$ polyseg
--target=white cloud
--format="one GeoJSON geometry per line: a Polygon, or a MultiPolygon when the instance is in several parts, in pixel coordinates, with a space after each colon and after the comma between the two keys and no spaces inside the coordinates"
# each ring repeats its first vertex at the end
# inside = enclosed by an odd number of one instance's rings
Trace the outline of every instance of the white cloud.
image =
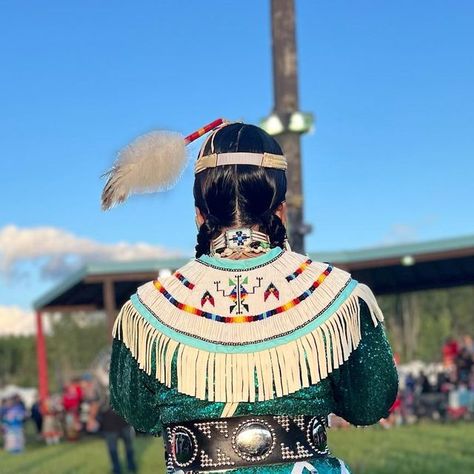
{"type": "Polygon", "coordinates": [[[437,215],[427,215],[420,218],[416,221],[409,223],[396,223],[392,225],[380,243],[383,245],[392,245],[410,243],[421,240],[426,230],[432,227],[439,219],[437,215]]]}
{"type": "MultiPolygon", "coordinates": [[[[21,308],[17,306],[0,306],[0,336],[15,335],[17,336],[22,335],[31,335],[36,333],[36,324],[35,313],[21,308]]],[[[43,317],[43,326],[45,333],[49,333],[50,329],[49,319],[43,317]]]]}
{"type": "Polygon", "coordinates": [[[50,227],[20,228],[14,225],[9,225],[0,229],[0,275],[9,276],[20,271],[20,266],[25,263],[38,263],[41,276],[54,279],[59,278],[88,262],[95,261],[127,261],[163,258],[178,255],[178,252],[172,252],[162,247],[140,242],[136,243],[119,242],[112,244],[101,243],[87,238],[77,236],[62,229],[50,227]]]}
{"type": "Polygon", "coordinates": [[[418,239],[418,234],[419,228],[416,226],[405,224],[398,223],[393,225],[383,239],[382,244],[385,245],[391,245],[407,243],[413,242],[418,239]]]}

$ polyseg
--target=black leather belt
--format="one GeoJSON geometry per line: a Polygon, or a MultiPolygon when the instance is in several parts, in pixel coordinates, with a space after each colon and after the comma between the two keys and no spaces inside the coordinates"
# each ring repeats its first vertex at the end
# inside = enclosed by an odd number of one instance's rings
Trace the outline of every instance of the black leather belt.
{"type": "Polygon", "coordinates": [[[302,461],[328,454],[326,431],[327,418],[301,415],[297,416],[250,416],[209,420],[199,420],[165,426],[165,443],[168,472],[189,473],[241,468],[256,465],[266,465],[302,461]]]}

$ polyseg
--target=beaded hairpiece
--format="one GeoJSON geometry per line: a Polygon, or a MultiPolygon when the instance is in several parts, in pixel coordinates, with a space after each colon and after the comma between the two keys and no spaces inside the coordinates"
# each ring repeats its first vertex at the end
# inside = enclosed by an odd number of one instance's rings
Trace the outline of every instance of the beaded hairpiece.
{"type": "MultiPolygon", "coordinates": [[[[214,131],[207,140],[212,139],[218,129],[229,124],[222,119],[218,119],[185,137],[178,133],[162,131],[154,131],[139,137],[119,152],[117,160],[111,169],[104,175],[108,178],[102,193],[102,209],[107,210],[119,203],[123,202],[132,194],[148,193],[164,191],[173,187],[179,179],[187,164],[186,146],[195,140],[209,132],[214,131]]],[[[219,166],[236,164],[243,165],[251,165],[286,170],[287,166],[286,158],[282,155],[278,155],[267,153],[213,153],[211,140],[211,154],[202,157],[203,145],[195,166],[196,175],[206,169],[219,166]]]]}
{"type": "Polygon", "coordinates": [[[211,255],[226,257],[236,253],[267,253],[270,247],[270,240],[267,234],[254,229],[244,228],[236,228],[227,230],[211,241],[211,255]]]}

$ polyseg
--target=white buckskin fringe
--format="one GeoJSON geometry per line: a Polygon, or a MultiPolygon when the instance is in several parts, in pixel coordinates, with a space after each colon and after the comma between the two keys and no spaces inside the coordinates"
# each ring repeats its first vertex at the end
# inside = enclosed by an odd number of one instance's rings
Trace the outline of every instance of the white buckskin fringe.
{"type": "Polygon", "coordinates": [[[293,341],[256,352],[227,354],[213,351],[207,351],[184,344],[165,335],[151,325],[137,310],[130,300],[125,304],[117,317],[113,331],[114,337],[122,341],[137,361],[140,368],[168,387],[172,385],[172,362],[176,358],[177,391],[208,401],[231,403],[263,401],[286,395],[317,383],[345,362],[361,341],[359,298],[365,301],[370,311],[374,327],[384,318],[372,292],[366,285],[358,284],[352,293],[332,315],[315,329],[293,341]]]}

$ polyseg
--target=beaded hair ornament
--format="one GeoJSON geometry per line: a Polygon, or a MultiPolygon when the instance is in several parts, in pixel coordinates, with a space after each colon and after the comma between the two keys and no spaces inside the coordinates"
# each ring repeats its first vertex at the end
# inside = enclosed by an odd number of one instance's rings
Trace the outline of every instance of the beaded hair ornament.
{"type": "Polygon", "coordinates": [[[131,195],[164,191],[172,188],[180,178],[188,162],[186,150],[187,145],[209,132],[213,132],[208,138],[211,142],[211,153],[203,156],[204,145],[195,164],[195,175],[206,169],[224,165],[250,165],[287,170],[287,162],[285,156],[268,153],[244,153],[240,152],[228,153],[213,153],[212,140],[216,131],[230,123],[221,119],[217,119],[189,135],[185,136],[175,132],[163,131],[153,131],[137,138],[118,153],[117,161],[109,171],[105,173],[107,180],[102,193],[102,209],[107,210],[119,203],[123,202],[131,195]]]}

